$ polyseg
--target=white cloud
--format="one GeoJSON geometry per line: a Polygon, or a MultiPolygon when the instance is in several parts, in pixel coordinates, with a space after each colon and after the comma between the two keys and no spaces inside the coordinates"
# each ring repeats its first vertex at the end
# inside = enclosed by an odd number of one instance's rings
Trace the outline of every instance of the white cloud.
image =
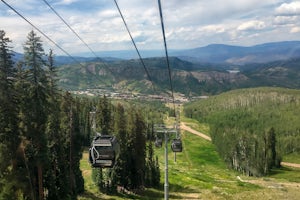
{"type": "Polygon", "coordinates": [[[79,0],[61,0],[63,1],[56,3],[59,4],[64,5],[68,5],[78,1],[79,0]]]}
{"type": "Polygon", "coordinates": [[[119,14],[117,10],[113,9],[109,9],[100,11],[97,13],[97,17],[102,18],[106,18],[104,19],[110,18],[119,17],[119,14]]]}
{"type": "Polygon", "coordinates": [[[273,24],[278,25],[284,25],[293,24],[299,21],[299,17],[297,16],[276,16],[273,21],[273,24]]]}
{"type": "Polygon", "coordinates": [[[287,16],[296,15],[300,15],[300,1],[296,1],[294,2],[288,3],[284,3],[279,6],[276,10],[276,14],[278,15],[287,16]]]}
{"type": "Polygon", "coordinates": [[[293,27],[292,29],[291,27],[290,33],[299,33],[300,31],[300,27],[293,27]]]}
{"type": "Polygon", "coordinates": [[[223,25],[206,25],[208,26],[204,26],[204,27],[200,29],[202,30],[209,33],[224,33],[225,31],[225,29],[223,25]]]}
{"type": "Polygon", "coordinates": [[[253,21],[248,21],[243,23],[237,27],[237,30],[242,31],[255,31],[264,29],[266,27],[265,22],[256,20],[251,20],[253,21]]]}
{"type": "MultiPolygon", "coordinates": [[[[171,0],[162,0],[162,6],[168,45],[169,49],[180,48],[188,48],[207,45],[211,43],[240,44],[247,44],[277,40],[283,40],[292,36],[297,40],[297,34],[292,34],[298,31],[300,19],[298,15],[299,0],[291,3],[287,0],[226,0],[194,1],[171,0]]],[[[133,47],[127,32],[117,10],[113,0],[96,0],[87,2],[86,0],[50,0],[48,1],[82,38],[96,51],[124,49],[132,49],[133,47]]],[[[159,49],[163,48],[162,34],[157,2],[152,0],[118,0],[119,5],[128,26],[137,43],[139,49],[159,49]]],[[[30,0],[10,0],[9,3],[54,40],[58,42],[62,47],[71,52],[88,50],[78,39],[42,1],[30,0]]],[[[19,46],[25,41],[28,31],[32,29],[28,24],[9,9],[4,6],[0,10],[0,28],[5,30],[10,38],[14,41],[13,46],[19,46]]],[[[41,38],[48,44],[47,39],[41,38]]]]}

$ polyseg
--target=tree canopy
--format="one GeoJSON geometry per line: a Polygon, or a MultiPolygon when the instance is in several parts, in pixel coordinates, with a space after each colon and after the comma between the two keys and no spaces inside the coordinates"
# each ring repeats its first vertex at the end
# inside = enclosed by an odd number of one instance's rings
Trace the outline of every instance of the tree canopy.
{"type": "Polygon", "coordinates": [[[299,90],[293,90],[282,88],[253,88],[233,91],[229,92],[203,100],[191,103],[185,106],[185,115],[210,125],[210,133],[213,141],[216,145],[220,154],[230,167],[248,174],[260,176],[269,173],[270,169],[279,166],[282,156],[294,152],[300,152],[299,146],[300,142],[299,132],[300,128],[299,121],[300,119],[299,114],[300,94],[299,90]]]}

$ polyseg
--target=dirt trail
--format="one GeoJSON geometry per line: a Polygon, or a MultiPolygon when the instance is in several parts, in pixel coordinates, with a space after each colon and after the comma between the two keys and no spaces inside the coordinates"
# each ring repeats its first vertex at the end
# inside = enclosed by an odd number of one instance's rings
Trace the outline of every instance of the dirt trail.
{"type": "Polygon", "coordinates": [[[262,186],[267,188],[276,189],[281,189],[285,187],[291,188],[290,187],[298,188],[300,187],[300,183],[294,182],[278,182],[273,180],[275,179],[268,179],[260,178],[249,180],[245,180],[238,176],[237,175],[237,179],[242,182],[245,182],[262,186]]]}
{"type": "MultiPolygon", "coordinates": [[[[196,135],[201,137],[206,140],[211,141],[211,138],[208,136],[200,132],[193,129],[188,126],[183,122],[181,122],[181,129],[182,129],[196,135]]],[[[300,168],[300,164],[292,163],[285,162],[281,162],[281,165],[284,166],[296,168],[300,168]]]]}
{"type": "Polygon", "coordinates": [[[285,162],[281,162],[281,165],[289,167],[300,168],[300,164],[292,163],[285,162]]]}
{"type": "Polygon", "coordinates": [[[186,126],[186,124],[182,122],[180,128],[181,126],[181,130],[182,129],[196,135],[201,137],[209,141],[211,141],[211,138],[208,136],[200,132],[193,129],[188,126],[186,126]]]}

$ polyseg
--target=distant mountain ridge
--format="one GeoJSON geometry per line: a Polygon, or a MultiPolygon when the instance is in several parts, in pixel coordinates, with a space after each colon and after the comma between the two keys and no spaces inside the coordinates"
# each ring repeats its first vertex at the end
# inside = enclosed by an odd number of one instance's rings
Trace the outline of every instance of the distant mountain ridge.
{"type": "Polygon", "coordinates": [[[286,60],[292,58],[296,58],[300,57],[300,41],[285,41],[281,42],[267,43],[248,47],[227,45],[221,44],[213,44],[203,47],[188,50],[177,52],[174,55],[187,60],[188,57],[193,58],[200,62],[215,63],[226,63],[231,64],[242,65],[250,63],[263,63],[280,60],[286,60]]]}
{"type": "MultiPolygon", "coordinates": [[[[179,57],[180,59],[192,62],[209,63],[222,63],[229,64],[242,65],[250,63],[263,63],[275,61],[280,60],[286,60],[292,58],[296,58],[300,57],[300,41],[283,41],[279,42],[266,43],[247,47],[245,46],[237,46],[222,44],[212,44],[202,47],[192,49],[180,50],[169,50],[169,56],[179,57]]],[[[133,50],[123,50],[119,51],[109,51],[95,52],[100,57],[114,58],[125,59],[134,59],[138,58],[137,53],[133,50]]],[[[165,55],[163,50],[140,50],[140,53],[143,58],[158,57],[164,57],[165,55]]],[[[89,53],[85,53],[80,56],[89,55],[89,53]]]]}
{"type": "MultiPolygon", "coordinates": [[[[169,56],[177,57],[183,60],[195,63],[206,63],[236,65],[243,65],[251,63],[263,63],[281,60],[287,60],[293,58],[300,58],[300,41],[283,41],[281,42],[266,43],[247,47],[243,46],[237,46],[222,44],[212,44],[202,47],[192,49],[180,50],[169,50],[169,56]]],[[[108,51],[95,52],[98,57],[94,57],[94,55],[90,53],[83,53],[72,55],[75,60],[68,56],[55,56],[56,65],[68,64],[78,62],[83,62],[100,61],[110,62],[118,60],[125,60],[136,59],[139,57],[134,49],[130,50],[108,51]]],[[[143,58],[165,57],[165,54],[163,50],[140,50],[140,53],[143,58]]],[[[16,60],[22,58],[22,54],[16,53],[16,60]]]]}

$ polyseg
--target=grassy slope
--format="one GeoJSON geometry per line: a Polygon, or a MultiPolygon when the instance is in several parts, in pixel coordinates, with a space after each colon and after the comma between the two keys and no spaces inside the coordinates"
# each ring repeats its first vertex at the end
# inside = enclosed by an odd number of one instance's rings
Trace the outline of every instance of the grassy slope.
{"type": "Polygon", "coordinates": [[[287,155],[283,157],[283,161],[286,162],[296,163],[300,164],[300,154],[296,153],[292,153],[292,154],[287,155]]]}
{"type": "MultiPolygon", "coordinates": [[[[254,199],[258,200],[273,199],[300,199],[300,194],[299,188],[300,186],[300,170],[284,168],[280,170],[275,170],[269,177],[261,178],[246,177],[227,169],[215,150],[215,147],[209,142],[189,133],[185,132],[181,135],[184,143],[184,151],[177,154],[177,162],[175,163],[173,157],[173,153],[169,151],[169,169],[170,199],[254,199]],[[237,179],[238,174],[244,182],[237,179]]],[[[141,195],[115,196],[110,196],[104,195],[98,192],[96,187],[91,180],[91,169],[87,162],[87,153],[85,153],[81,163],[81,168],[83,172],[85,180],[85,187],[87,192],[78,199],[163,199],[164,165],[164,149],[156,149],[156,154],[159,158],[162,175],[160,189],[146,189],[141,195]]],[[[192,121],[187,122],[195,127],[199,127],[202,132],[204,127],[196,124],[192,121]]]]}

